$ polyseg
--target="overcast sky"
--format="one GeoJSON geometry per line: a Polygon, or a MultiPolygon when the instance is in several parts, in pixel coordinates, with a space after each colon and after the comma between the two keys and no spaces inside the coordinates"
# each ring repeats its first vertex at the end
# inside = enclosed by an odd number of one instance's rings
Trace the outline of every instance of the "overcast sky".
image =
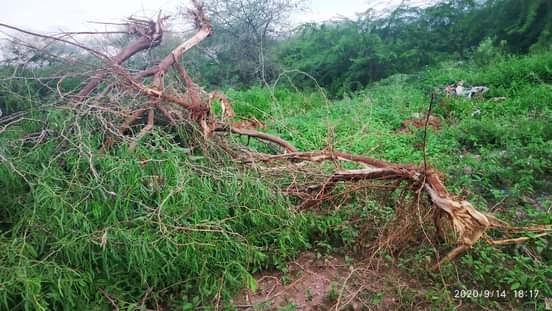
{"type": "MultiPolygon", "coordinates": [[[[174,12],[176,7],[186,4],[188,0],[95,0],[91,1],[77,0],[12,0],[3,2],[0,12],[0,22],[41,32],[56,32],[62,30],[78,31],[95,29],[100,30],[101,26],[85,23],[89,21],[117,22],[131,15],[137,15],[149,17],[155,15],[160,9],[167,13],[174,12]]],[[[370,8],[383,9],[401,2],[400,0],[307,0],[308,12],[294,16],[294,23],[328,20],[339,16],[352,17],[358,12],[363,12],[370,8]]]]}

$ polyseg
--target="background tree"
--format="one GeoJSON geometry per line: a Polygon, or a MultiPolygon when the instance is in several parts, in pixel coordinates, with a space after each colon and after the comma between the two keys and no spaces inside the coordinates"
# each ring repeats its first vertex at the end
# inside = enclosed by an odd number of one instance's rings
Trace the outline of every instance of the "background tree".
{"type": "Polygon", "coordinates": [[[548,0],[527,0],[523,1],[509,0],[504,1],[494,0],[490,2],[494,13],[495,18],[493,18],[494,24],[492,28],[496,37],[507,41],[509,49],[513,52],[520,53],[527,53],[531,47],[538,48],[543,48],[550,47],[552,40],[552,1],[548,0]]]}
{"type": "MultiPolygon", "coordinates": [[[[340,96],[344,93],[362,89],[369,83],[396,73],[409,73],[418,71],[425,66],[448,60],[469,60],[482,43],[488,48],[501,47],[513,53],[526,53],[531,49],[545,49],[551,46],[552,38],[552,2],[548,0],[531,0],[527,1],[507,0],[477,1],[473,0],[449,0],[440,2],[425,8],[413,7],[403,4],[387,15],[375,15],[370,10],[356,18],[303,26],[289,39],[280,44],[278,56],[284,67],[302,70],[313,75],[323,87],[327,88],[331,95],[340,96]]],[[[312,81],[298,76],[296,80],[297,84],[304,87],[312,87],[312,81]]]]}
{"type": "Polygon", "coordinates": [[[224,81],[232,84],[243,85],[250,85],[257,81],[263,83],[272,79],[276,73],[278,65],[276,60],[266,52],[276,43],[279,35],[287,28],[290,17],[292,13],[303,8],[304,0],[212,0],[206,2],[206,7],[213,24],[215,36],[211,39],[209,47],[202,51],[207,53],[207,60],[210,65],[216,64],[219,78],[215,79],[218,85],[224,81]]]}

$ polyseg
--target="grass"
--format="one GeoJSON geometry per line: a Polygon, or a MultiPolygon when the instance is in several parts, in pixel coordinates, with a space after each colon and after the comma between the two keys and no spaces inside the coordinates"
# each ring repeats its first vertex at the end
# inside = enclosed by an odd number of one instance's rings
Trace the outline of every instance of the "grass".
{"type": "MultiPolygon", "coordinates": [[[[395,162],[420,164],[423,160],[421,145],[423,137],[422,128],[410,134],[396,134],[401,122],[413,114],[427,111],[431,91],[459,80],[465,80],[467,85],[485,85],[492,89],[485,100],[449,99],[441,98],[434,111],[443,121],[443,129],[437,132],[429,131],[427,155],[430,163],[446,174],[449,187],[462,194],[484,211],[493,207],[501,217],[516,223],[552,223],[551,205],[552,201],[552,108],[552,52],[521,57],[503,57],[482,68],[474,64],[447,63],[414,75],[395,75],[343,100],[328,103],[324,101],[306,111],[291,110],[287,116],[278,114],[289,104],[277,101],[271,112],[268,127],[290,140],[302,150],[317,150],[329,146],[328,133],[333,137],[331,141],[336,149],[367,155],[395,162]],[[500,101],[494,101],[491,97],[506,97],[500,101]]],[[[543,238],[520,247],[512,246],[495,248],[481,244],[438,277],[455,288],[504,289],[509,291],[509,301],[515,305],[526,304],[541,310],[544,305],[543,298],[552,296],[552,263],[550,238],[543,238]],[[539,289],[543,295],[539,300],[515,300],[512,290],[519,289],[539,289]]],[[[348,224],[348,220],[360,216],[367,207],[354,204],[338,212],[330,211],[318,219],[321,229],[318,238],[333,241],[333,246],[344,245],[353,240],[358,232],[348,224]]],[[[426,255],[431,256],[432,250],[420,250],[420,257],[413,253],[400,260],[404,268],[427,279],[425,270],[417,272],[425,263],[426,255]]],[[[453,303],[450,288],[430,277],[425,284],[453,303]]],[[[385,218],[384,208],[378,206],[368,214],[378,214],[377,219],[385,218]]],[[[480,299],[474,299],[477,304],[490,303],[480,299]]],[[[258,90],[250,90],[260,97],[258,90]]]]}
{"type": "MultiPolygon", "coordinates": [[[[189,310],[212,306],[221,301],[230,306],[233,295],[242,287],[256,287],[252,273],[267,269],[283,269],[286,262],[303,250],[314,248],[328,252],[350,251],[359,229],[348,222],[355,217],[382,224],[392,213],[392,208],[373,201],[352,202],[338,210],[299,214],[289,207],[293,204],[253,172],[234,165],[213,145],[201,152],[182,146],[182,138],[160,130],[146,137],[132,154],[124,143],[105,154],[96,153],[102,140],[93,121],[82,121],[80,135],[66,135],[71,114],[61,109],[33,113],[33,119],[12,126],[0,135],[0,152],[17,168],[17,172],[5,161],[0,163],[0,249],[0,309],[110,309],[112,302],[126,309],[161,306],[168,308],[189,310]],[[50,137],[42,144],[21,144],[17,140],[44,128],[46,123],[50,137]]],[[[552,147],[552,52],[521,57],[503,57],[482,68],[472,64],[446,63],[414,75],[396,75],[338,101],[329,101],[319,93],[305,94],[283,89],[271,90],[256,88],[245,91],[227,91],[239,116],[262,119],[271,131],[291,141],[301,150],[323,149],[331,142],[337,149],[402,163],[422,163],[422,129],[406,135],[395,133],[401,122],[415,113],[427,111],[431,90],[458,80],[491,87],[490,96],[505,96],[504,101],[444,99],[434,109],[443,120],[443,129],[429,134],[427,155],[431,164],[446,174],[448,185],[484,210],[495,205],[501,217],[518,222],[551,223],[552,147]]],[[[425,259],[433,254],[431,249],[417,249],[401,256],[399,267],[415,276],[427,287],[427,300],[435,306],[457,305],[450,288],[503,289],[538,289],[543,297],[552,297],[552,258],[550,238],[541,238],[525,245],[494,248],[481,244],[436,276],[425,271],[425,259]]],[[[495,302],[472,298],[471,303],[493,306],[498,303],[516,307],[544,308],[542,299],[517,300],[511,297],[505,301],[495,302]]]]}
{"type": "MultiPolygon", "coordinates": [[[[90,174],[89,159],[82,158],[76,147],[57,155],[55,140],[12,155],[29,180],[32,188],[24,184],[6,167],[2,165],[2,197],[11,197],[3,202],[3,224],[8,230],[3,233],[0,277],[3,285],[0,291],[0,304],[6,309],[60,309],[95,308],[106,303],[109,296],[123,307],[131,307],[147,295],[148,302],[195,308],[202,304],[214,303],[214,299],[228,300],[232,291],[248,285],[253,286],[250,273],[277,265],[308,245],[303,230],[304,216],[289,213],[287,200],[267,188],[256,175],[228,166],[222,171],[211,166],[209,162],[193,156],[164,137],[155,135],[131,154],[123,144],[107,155],[95,155],[92,160],[98,177],[90,174]]],[[[89,141],[94,148],[98,142],[89,141]]]]}

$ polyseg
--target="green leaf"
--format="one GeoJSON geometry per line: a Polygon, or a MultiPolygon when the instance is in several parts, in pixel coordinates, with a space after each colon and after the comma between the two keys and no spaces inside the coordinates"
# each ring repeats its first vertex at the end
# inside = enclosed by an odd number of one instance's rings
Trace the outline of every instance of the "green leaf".
{"type": "Polygon", "coordinates": [[[385,293],[380,292],[381,293],[377,293],[372,299],[372,303],[375,305],[377,305],[383,300],[384,294],[385,293]]]}
{"type": "Polygon", "coordinates": [[[256,292],[257,287],[257,283],[254,277],[253,277],[249,274],[248,273],[246,278],[247,280],[247,284],[248,288],[252,290],[254,292],[256,292]]]}

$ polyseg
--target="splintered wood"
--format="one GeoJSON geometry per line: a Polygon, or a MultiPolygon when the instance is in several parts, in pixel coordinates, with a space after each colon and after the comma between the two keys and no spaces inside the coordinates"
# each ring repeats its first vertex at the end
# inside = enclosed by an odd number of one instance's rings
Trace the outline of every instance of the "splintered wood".
{"type": "Polygon", "coordinates": [[[330,202],[343,193],[371,188],[381,191],[390,191],[398,189],[397,181],[406,181],[409,187],[404,188],[412,193],[412,202],[408,207],[396,206],[396,226],[382,233],[379,240],[382,245],[374,249],[390,248],[412,238],[412,225],[421,226],[423,221],[418,220],[432,214],[437,241],[445,241],[448,233],[453,233],[456,246],[434,264],[431,270],[438,270],[443,264],[452,260],[469,249],[482,238],[492,245],[499,245],[523,243],[531,239],[529,236],[496,241],[488,238],[486,234],[491,228],[507,233],[531,232],[540,233],[537,238],[552,232],[552,225],[540,225],[524,227],[516,227],[499,220],[492,215],[479,211],[468,201],[458,199],[449,194],[440,177],[440,173],[432,169],[419,166],[395,164],[380,160],[341,152],[319,151],[317,152],[295,152],[279,155],[253,154],[249,153],[249,158],[242,161],[256,167],[259,172],[274,176],[273,167],[277,167],[278,174],[292,174],[293,191],[288,186],[287,193],[299,198],[301,202],[300,207],[304,209],[319,206],[324,202],[330,202]],[[297,165],[303,162],[318,162],[332,162],[335,169],[326,175],[323,168],[301,166],[298,172],[297,165]],[[339,168],[338,161],[355,162],[364,168],[344,170],[339,168]],[[358,182],[374,181],[380,184],[369,184],[359,188],[358,182]],[[430,204],[423,204],[421,198],[422,193],[426,195],[430,204]],[[392,184],[396,186],[382,187],[382,183],[392,184]],[[338,182],[344,186],[336,192],[338,182]],[[287,161],[289,165],[282,164],[282,161],[287,161]],[[453,232],[445,232],[447,227],[453,232]]]}

